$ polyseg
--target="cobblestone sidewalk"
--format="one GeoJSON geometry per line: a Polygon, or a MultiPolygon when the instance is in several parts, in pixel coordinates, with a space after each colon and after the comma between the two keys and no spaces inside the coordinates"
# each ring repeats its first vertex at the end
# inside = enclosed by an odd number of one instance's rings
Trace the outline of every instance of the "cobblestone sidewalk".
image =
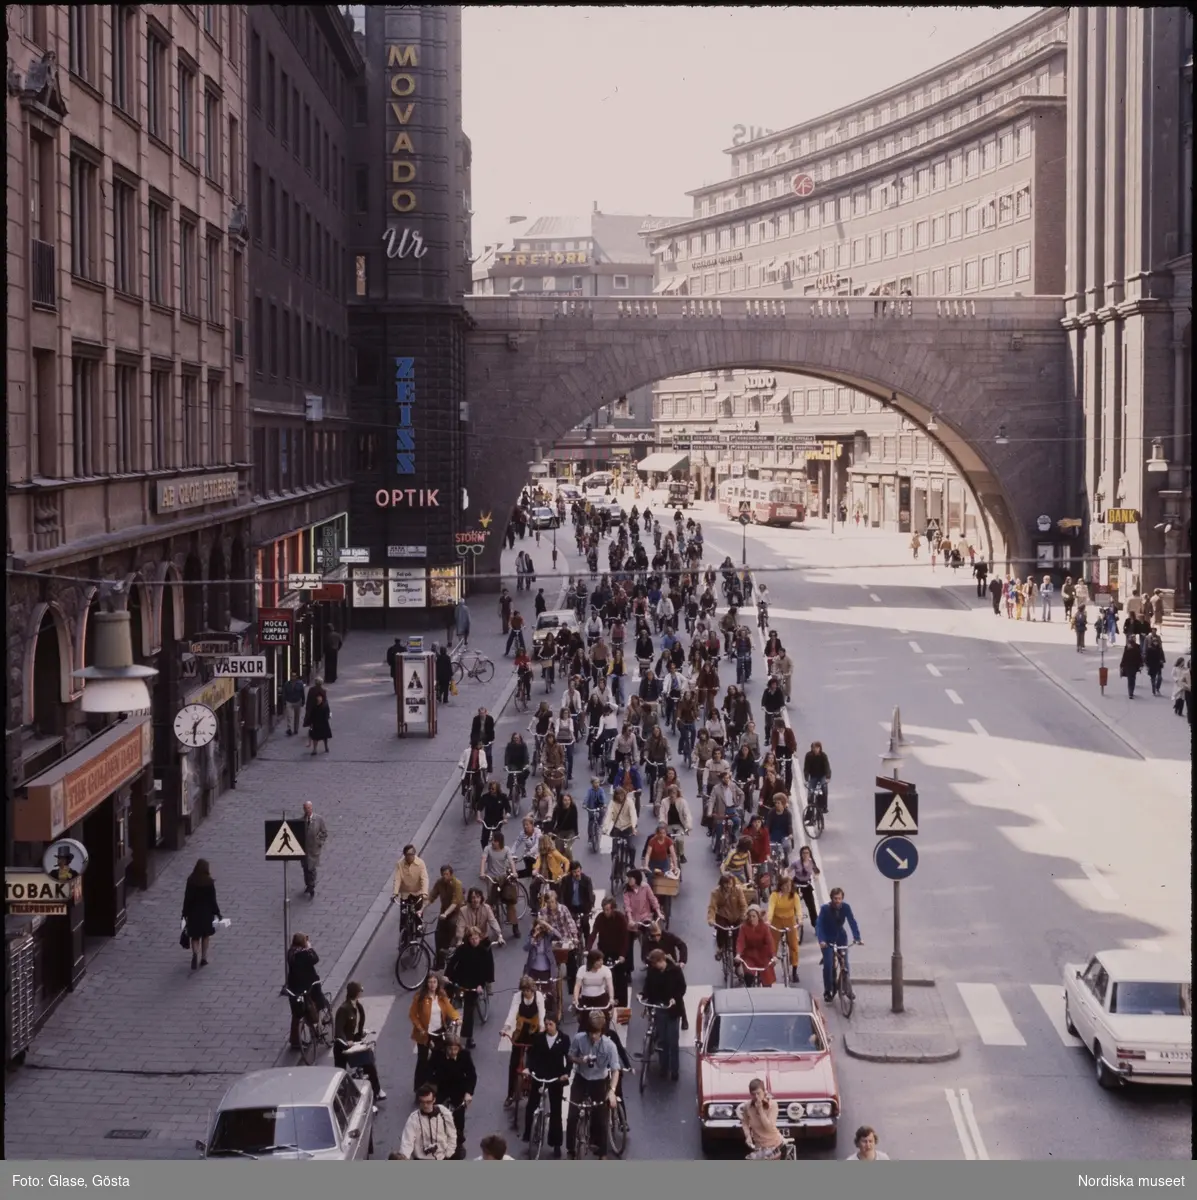
{"type": "MultiPolygon", "coordinates": [[[[24,1067],[7,1075],[5,1106],[5,1156],[18,1159],[194,1157],[193,1140],[204,1136],[209,1114],[237,1074],[273,1065],[286,1040],[289,1012],[279,990],[283,980],[283,866],[263,859],[263,819],[297,814],[308,799],[330,827],[315,900],[305,897],[299,865],[287,866],[291,930],[309,933],[326,974],[345,950],[387,880],[404,842],[411,839],[453,772],[468,739],[469,723],[478,706],[493,707],[511,679],[510,660],[504,659],[496,597],[485,593],[471,600],[471,643],[497,663],[490,684],[463,683],[460,696],[440,712],[437,738],[397,739],[394,695],[384,658],[393,634],[356,632],[345,640],[337,683],[329,686],[332,728],[331,753],[310,757],[302,737],[286,737],[282,725],[180,854],[164,867],[150,891],[130,894],[127,923],[118,936],[99,947],[78,990],[63,1001],[33,1042],[24,1067]],[[212,940],[210,967],[192,973],[189,954],[177,944],[184,880],[200,856],[210,861],[223,914],[233,923],[212,940]]],[[[558,579],[567,579],[568,563],[562,553],[559,574],[539,577],[552,608],[558,579]]],[[[543,571],[550,553],[530,537],[515,548],[527,548],[543,571]]],[[[504,552],[503,569],[514,573],[515,550],[504,552]]]]}

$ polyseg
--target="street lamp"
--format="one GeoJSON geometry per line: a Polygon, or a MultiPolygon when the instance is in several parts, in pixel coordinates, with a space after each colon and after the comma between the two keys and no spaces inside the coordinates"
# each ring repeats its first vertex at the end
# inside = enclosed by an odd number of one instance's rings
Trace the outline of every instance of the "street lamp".
{"type": "Polygon", "coordinates": [[[938,424],[936,420],[936,415],[933,411],[926,426],[926,431],[933,433],[938,430],[938,424]]]}
{"type": "Polygon", "coordinates": [[[1004,446],[1009,444],[1009,441],[1006,430],[1006,426],[1004,423],[999,425],[998,433],[995,439],[996,444],[1000,446],[1004,446]]]}
{"type": "Polygon", "coordinates": [[[1167,473],[1169,465],[1164,455],[1162,438],[1157,437],[1152,439],[1151,448],[1151,457],[1147,460],[1146,469],[1149,473],[1167,473]]]}
{"type": "Polygon", "coordinates": [[[95,643],[94,664],[72,673],[72,678],[82,679],[85,683],[81,704],[84,713],[113,714],[142,711],[152,707],[147,681],[160,673],[155,669],[133,664],[130,612],[124,611],[95,613],[90,619],[95,622],[95,643]]]}

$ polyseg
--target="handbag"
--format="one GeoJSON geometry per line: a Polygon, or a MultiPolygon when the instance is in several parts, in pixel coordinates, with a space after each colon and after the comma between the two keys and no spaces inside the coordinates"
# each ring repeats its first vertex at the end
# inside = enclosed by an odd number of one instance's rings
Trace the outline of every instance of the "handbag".
{"type": "Polygon", "coordinates": [[[180,937],[179,941],[180,947],[186,950],[190,949],[191,943],[187,933],[186,920],[182,918],[180,937]]]}
{"type": "Polygon", "coordinates": [[[507,903],[513,903],[518,899],[519,890],[516,881],[512,879],[508,879],[502,886],[500,890],[500,894],[503,901],[507,903]]]}
{"type": "Polygon", "coordinates": [[[458,695],[458,689],[455,681],[451,680],[449,686],[450,693],[455,696],[458,695]]]}

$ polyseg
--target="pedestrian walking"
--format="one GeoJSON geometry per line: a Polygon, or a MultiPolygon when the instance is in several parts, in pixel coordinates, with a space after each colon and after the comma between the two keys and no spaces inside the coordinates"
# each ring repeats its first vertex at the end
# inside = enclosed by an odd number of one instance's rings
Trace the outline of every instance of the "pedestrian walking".
{"type": "Polygon", "coordinates": [[[1010,596],[1013,602],[1014,608],[1014,619],[1020,622],[1023,618],[1023,610],[1025,595],[1023,587],[1016,577],[1009,577],[1009,582],[1010,596]]]}
{"type": "Polygon", "coordinates": [[[501,631],[503,635],[507,635],[509,631],[511,614],[513,606],[513,601],[507,588],[502,587],[499,600],[499,611],[501,619],[501,631]]]}
{"type": "Polygon", "coordinates": [[[1133,699],[1137,676],[1143,666],[1143,656],[1137,637],[1132,636],[1127,639],[1121,658],[1120,667],[1120,675],[1127,680],[1128,698],[1133,699]]]}
{"type": "Polygon", "coordinates": [[[1008,619],[1014,619],[1015,596],[1016,586],[1012,577],[1008,573],[1003,582],[1003,595],[1006,613],[1008,619]]]}
{"type": "Polygon", "coordinates": [[[855,1151],[848,1157],[848,1161],[873,1161],[878,1160],[889,1161],[889,1156],[877,1149],[878,1139],[876,1132],[871,1126],[861,1126],[856,1131],[854,1139],[855,1151]]]}
{"type": "Polygon", "coordinates": [[[468,647],[470,630],[470,613],[464,599],[459,599],[454,610],[454,627],[457,635],[468,647]]]}
{"type": "Polygon", "coordinates": [[[1000,615],[1000,607],[1004,590],[1002,580],[996,575],[989,581],[988,588],[990,596],[994,615],[1000,615]]]}
{"type": "Polygon", "coordinates": [[[437,704],[448,704],[452,679],[453,665],[448,651],[444,645],[440,645],[436,649],[435,669],[437,696],[437,704]]]}
{"type": "Polygon", "coordinates": [[[911,538],[910,545],[912,552],[912,556],[914,560],[918,559],[921,540],[918,534],[914,533],[911,538]]]}
{"type": "Polygon", "coordinates": [[[1153,629],[1158,630],[1162,629],[1164,613],[1164,598],[1161,589],[1155,588],[1150,599],[1150,618],[1153,629]]]}
{"type": "Polygon", "coordinates": [[[1046,622],[1052,621],[1052,601],[1055,590],[1050,575],[1044,574],[1039,589],[1039,594],[1041,606],[1041,619],[1046,622]]]}
{"type": "Polygon", "coordinates": [[[929,556],[933,572],[936,568],[940,548],[938,535],[929,542],[929,556]]]}
{"type": "Polygon", "coordinates": [[[1038,589],[1032,576],[1028,575],[1022,587],[1022,598],[1028,621],[1033,622],[1035,618],[1034,613],[1038,589]]]}
{"type": "Polygon", "coordinates": [[[386,653],[386,662],[388,666],[389,674],[393,680],[395,676],[396,664],[400,659],[405,650],[405,646],[401,637],[397,636],[392,644],[388,649],[386,653]]]}
{"type": "Polygon", "coordinates": [[[986,591],[986,582],[988,574],[988,564],[983,560],[973,566],[973,574],[976,581],[976,593],[979,598],[984,598],[986,591]]]}
{"type": "Polygon", "coordinates": [[[304,725],[308,730],[308,736],[312,756],[316,756],[318,743],[323,742],[326,754],[330,751],[328,743],[331,738],[330,711],[327,694],[324,690],[322,679],[316,679],[308,694],[304,721],[304,725]]]}
{"type": "Polygon", "coordinates": [[[339,649],[343,646],[343,637],[330,622],[326,627],[324,641],[324,683],[335,683],[337,679],[339,649]]]}
{"type": "Polygon", "coordinates": [[[1190,694],[1191,686],[1190,661],[1183,656],[1176,659],[1172,671],[1172,700],[1174,713],[1179,716],[1187,715],[1189,711],[1190,694]]]}
{"type": "Polygon", "coordinates": [[[306,693],[306,689],[298,672],[293,672],[283,689],[283,699],[286,706],[286,736],[292,736],[298,733],[300,729],[306,693]]]}
{"type": "Polygon", "coordinates": [[[1085,648],[1085,636],[1087,625],[1087,616],[1085,607],[1082,605],[1077,607],[1073,623],[1073,627],[1076,635],[1076,647],[1078,652],[1083,652],[1085,648]]]}
{"type": "Polygon", "coordinates": [[[1166,664],[1166,658],[1160,634],[1152,632],[1147,637],[1143,653],[1143,661],[1150,679],[1152,694],[1157,696],[1161,695],[1164,668],[1166,664]]]}
{"type": "Polygon", "coordinates": [[[314,899],[321,853],[329,835],[326,823],[322,817],[314,814],[312,801],[305,801],[303,806],[305,838],[304,842],[305,856],[301,862],[305,885],[304,891],[310,898],[314,899]]]}
{"type": "Polygon", "coordinates": [[[215,929],[216,922],[222,919],[208,860],[200,858],[186,881],[182,909],[182,917],[192,953],[191,970],[208,965],[209,943],[215,929]]]}
{"type": "Polygon", "coordinates": [[[538,617],[547,610],[547,602],[544,595],[543,587],[538,589],[537,594],[534,600],[534,610],[537,617],[538,617]]]}
{"type": "Polygon", "coordinates": [[[1070,576],[1066,576],[1061,588],[1061,596],[1065,620],[1071,625],[1073,609],[1076,599],[1076,589],[1070,576]]]}

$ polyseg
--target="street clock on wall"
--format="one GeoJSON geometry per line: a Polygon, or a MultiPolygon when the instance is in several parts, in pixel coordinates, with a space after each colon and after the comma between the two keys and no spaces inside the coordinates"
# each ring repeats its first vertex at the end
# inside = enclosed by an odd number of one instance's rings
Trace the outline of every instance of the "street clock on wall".
{"type": "Polygon", "coordinates": [[[217,734],[217,720],[215,712],[209,706],[199,703],[193,703],[183,707],[176,716],[174,723],[174,731],[180,743],[186,748],[201,748],[209,744],[217,734]]]}

